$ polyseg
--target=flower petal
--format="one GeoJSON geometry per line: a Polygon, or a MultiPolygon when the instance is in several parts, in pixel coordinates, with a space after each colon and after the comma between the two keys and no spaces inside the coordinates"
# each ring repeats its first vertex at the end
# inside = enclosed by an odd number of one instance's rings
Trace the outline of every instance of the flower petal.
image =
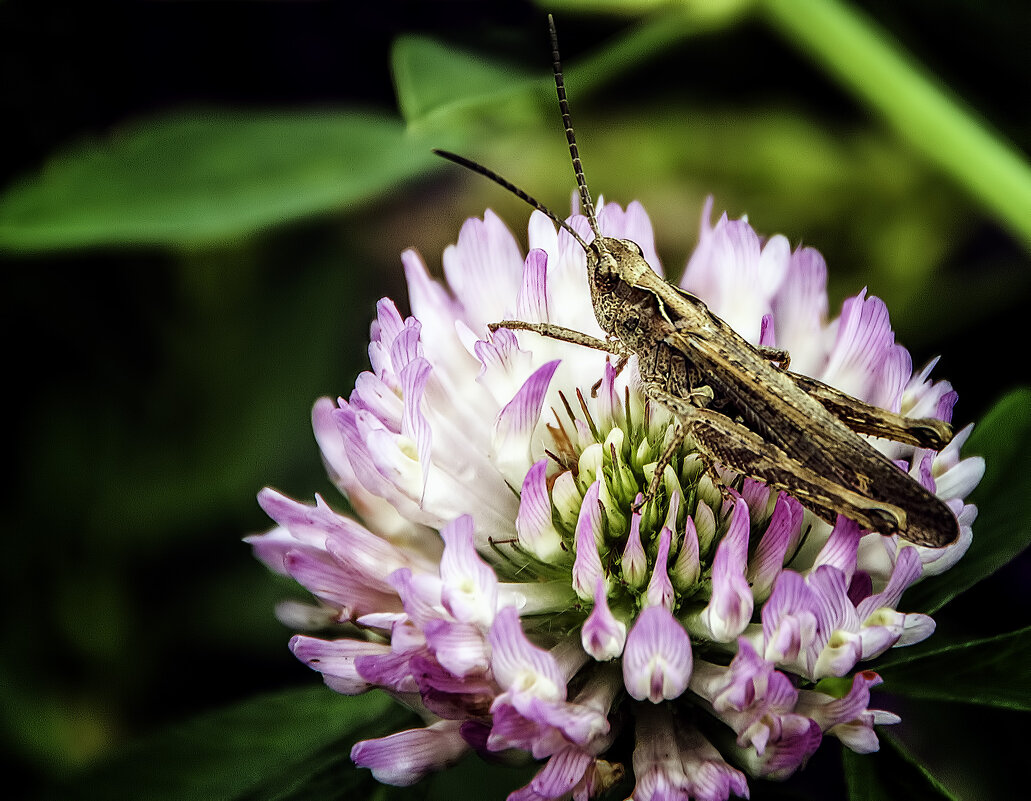
{"type": "Polygon", "coordinates": [[[646,699],[656,704],[662,701],[679,697],[686,690],[691,674],[693,658],[690,638],[684,628],[664,606],[651,606],[641,611],[628,635],[622,662],[624,682],[631,697],[642,701],[646,699]]]}
{"type": "Polygon", "coordinates": [[[422,729],[412,729],[376,739],[357,742],[350,752],[351,759],[357,766],[371,769],[375,778],[382,783],[398,786],[409,786],[432,771],[441,769],[456,762],[469,750],[469,746],[460,734],[460,722],[444,720],[422,729]]]}

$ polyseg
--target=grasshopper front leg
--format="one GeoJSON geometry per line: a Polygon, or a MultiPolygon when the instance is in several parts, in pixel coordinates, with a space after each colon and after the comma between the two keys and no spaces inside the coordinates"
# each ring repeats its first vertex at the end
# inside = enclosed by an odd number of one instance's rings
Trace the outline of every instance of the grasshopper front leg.
{"type": "Polygon", "coordinates": [[[627,359],[630,355],[618,340],[607,341],[588,335],[576,330],[548,323],[535,323],[513,320],[505,320],[495,323],[487,324],[491,334],[502,328],[512,330],[524,330],[533,332],[543,336],[602,351],[619,356],[623,359],[627,359]]]}

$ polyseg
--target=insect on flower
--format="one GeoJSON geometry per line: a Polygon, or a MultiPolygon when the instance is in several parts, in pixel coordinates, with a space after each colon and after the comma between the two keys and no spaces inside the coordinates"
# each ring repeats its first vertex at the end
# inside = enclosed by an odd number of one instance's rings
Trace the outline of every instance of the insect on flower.
{"type": "Polygon", "coordinates": [[[555,82],[581,203],[594,236],[590,243],[537,200],[487,168],[444,150],[435,152],[500,184],[545,214],[570,233],[586,253],[592,303],[597,321],[608,337],[603,340],[552,324],[505,320],[490,327],[527,330],[619,356],[617,372],[635,355],[647,396],[672,411],[678,420],[677,433],[658,462],[641,504],[655,496],[665,467],[687,437],[694,443],[717,482],[716,463],[790,494],[830,523],[840,513],[869,530],[937,548],[955,542],[961,531],[956,517],[942,501],[857,435],[862,433],[935,450],[942,450],[952,439],[951,426],[934,418],[911,419],[874,407],[815,380],[789,372],[790,354],[785,350],[762,346],[754,347],[696,297],[667,283],[649,266],[638,243],[601,234],[578,151],[565,92],[554,22],[549,14],[555,82]]]}
{"type": "MultiPolygon", "coordinates": [[[[904,590],[924,574],[947,570],[968,548],[976,507],[963,501],[982,475],[983,461],[958,457],[969,427],[938,452],[914,444],[945,444],[956,394],[947,382],[929,380],[932,365],[914,374],[908,351],[895,344],[884,303],[863,293],[847,300],[840,319],[827,321],[826,264],[811,247],[793,250],[782,235],[762,240],[745,220],[710,220],[711,202],[704,211],[701,239],[684,275],[691,295],[661,281],[651,225],[641,204],[593,204],[579,167],[582,214],[563,220],[487,169],[450,155],[534,204],[525,257],[505,224],[491,212],[467,221],[442,258],[446,283],[435,281],[417,252],[402,253],[412,314],[382,298],[370,330],[369,363],[347,398],[321,398],[313,409],[313,426],[326,466],[356,515],[340,514],[320,498],[309,506],[266,488],[258,499],[277,527],[248,539],[261,561],[309,589],[317,602],[280,608],[280,617],[300,629],[290,648],[338,693],[384,689],[420,715],[425,725],[355,744],[350,758],[385,784],[410,785],[470,754],[542,761],[537,774],[509,800],[594,799],[627,776],[635,801],[683,795],[715,801],[748,794],[747,776],[785,778],[802,766],[827,736],[862,754],[878,749],[875,726],[899,719],[870,705],[879,676],[860,663],[932,635],[932,618],[898,610],[904,590]],[[829,473],[847,459],[818,453],[841,436],[859,464],[854,485],[829,473]],[[951,547],[910,547],[903,535],[936,546],[955,534],[931,519],[940,503],[961,535],[951,547]],[[858,434],[886,431],[899,441],[877,443],[890,458],[875,457],[858,434]],[[731,292],[722,298],[705,288],[735,268],[731,292]],[[863,536],[867,521],[895,531],[900,538],[863,536]],[[816,417],[819,438],[807,436],[799,414],[816,417]],[[833,526],[806,511],[796,495],[833,526]]],[[[556,77],[575,166],[579,164],[555,55],[556,77]]]]}

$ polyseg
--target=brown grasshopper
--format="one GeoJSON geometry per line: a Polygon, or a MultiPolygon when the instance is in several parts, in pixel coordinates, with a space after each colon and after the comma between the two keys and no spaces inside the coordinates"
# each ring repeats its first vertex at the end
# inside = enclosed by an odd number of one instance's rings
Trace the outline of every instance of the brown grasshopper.
{"type": "Polygon", "coordinates": [[[669,409],[680,422],[677,433],[657,464],[644,501],[656,495],[664,468],[688,436],[704,458],[792,495],[819,516],[833,523],[839,513],[869,530],[930,547],[942,547],[958,539],[959,521],[943,502],[870,445],[861,433],[939,451],[953,438],[950,426],[940,420],[909,418],[875,407],[811,378],[787,371],[790,356],[783,350],[753,346],[696,297],[666,282],[649,266],[636,242],[601,235],[579,155],[564,86],[554,24],[549,14],[555,83],[581,203],[595,238],[588,243],[563,220],[525,192],[481,165],[446,151],[435,152],[494,181],[544,213],[575,238],[586,254],[590,291],[597,321],[608,336],[605,341],[558,325],[505,320],[489,327],[525,330],[618,355],[618,370],[635,354],[647,397],[669,409]]]}

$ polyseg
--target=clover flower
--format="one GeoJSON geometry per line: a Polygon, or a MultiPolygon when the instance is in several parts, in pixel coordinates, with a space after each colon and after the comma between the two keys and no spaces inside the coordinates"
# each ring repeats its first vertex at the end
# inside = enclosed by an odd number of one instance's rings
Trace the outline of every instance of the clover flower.
{"type": "MultiPolygon", "coordinates": [[[[595,798],[633,769],[633,799],[695,798],[710,801],[748,795],[747,776],[784,778],[796,771],[829,735],[860,754],[878,749],[874,725],[898,722],[895,715],[870,708],[870,691],[881,679],[862,664],[891,648],[922,641],[934,631],[933,619],[897,609],[904,590],[923,575],[946,570],[967,551],[976,508],[963,501],[984,472],[981,459],[958,457],[968,426],[940,453],[877,440],[874,445],[947,503],[960,521],[961,537],[948,547],[933,550],[863,531],[843,516],[832,526],[813,516],[792,497],[723,469],[719,485],[687,442],[664,471],[658,497],[633,511],[677,425],[667,409],[646,401],[634,362],[619,374],[605,354],[523,331],[487,329],[504,318],[553,323],[601,337],[588,292],[584,254],[573,238],[538,211],[530,219],[527,257],[499,218],[490,212],[468,221],[442,258],[447,287],[433,280],[414,250],[402,254],[413,315],[405,317],[385,298],[371,326],[370,363],[348,399],[318,400],[313,411],[314,430],[328,470],[359,519],[337,513],[320,498],[308,506],[266,488],[258,501],[279,527],[249,539],[261,561],[305,586],[319,603],[282,614],[327,636],[296,635],[290,648],[336,691],[353,695],[381,687],[422,715],[426,726],[355,744],[351,758],[385,784],[408,785],[470,753],[543,760],[536,777],[509,799],[595,798]]],[[[885,304],[864,291],[846,301],[839,318],[827,322],[826,266],[817,250],[791,247],[782,235],[762,240],[744,219],[710,221],[711,199],[682,283],[753,343],[786,348],[795,369],[894,412],[949,420],[957,396],[946,381],[930,381],[931,365],[914,374],[909,353],[895,342],[885,304]]],[[[599,205],[601,231],[639,243],[650,265],[662,273],[648,216],[637,203],[599,205]]],[[[575,214],[569,223],[589,240],[587,220],[575,214]]]]}

